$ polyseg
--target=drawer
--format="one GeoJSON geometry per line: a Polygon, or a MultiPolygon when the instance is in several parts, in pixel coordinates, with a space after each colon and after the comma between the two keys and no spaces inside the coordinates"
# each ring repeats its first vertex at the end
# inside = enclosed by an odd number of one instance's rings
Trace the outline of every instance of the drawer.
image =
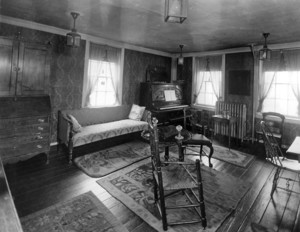
{"type": "Polygon", "coordinates": [[[49,134],[43,133],[39,134],[37,134],[29,136],[14,136],[0,139],[0,147],[4,148],[9,147],[14,147],[22,144],[23,145],[34,142],[43,141],[49,141],[49,134]]]}
{"type": "Polygon", "coordinates": [[[3,160],[8,159],[15,157],[23,156],[31,154],[37,154],[47,152],[51,151],[50,150],[50,146],[49,142],[44,140],[45,141],[34,142],[26,144],[20,144],[10,147],[0,148],[0,153],[3,160]]]}
{"type": "Polygon", "coordinates": [[[16,118],[4,119],[0,120],[0,130],[10,130],[13,128],[17,128],[26,126],[30,125],[47,124],[49,123],[49,119],[48,115],[43,116],[28,118],[16,118]]]}
{"type": "Polygon", "coordinates": [[[45,133],[49,133],[50,129],[49,128],[49,124],[46,124],[44,123],[42,124],[26,125],[18,127],[8,129],[0,130],[0,139],[3,138],[17,136],[28,136],[40,134],[45,133]]]}

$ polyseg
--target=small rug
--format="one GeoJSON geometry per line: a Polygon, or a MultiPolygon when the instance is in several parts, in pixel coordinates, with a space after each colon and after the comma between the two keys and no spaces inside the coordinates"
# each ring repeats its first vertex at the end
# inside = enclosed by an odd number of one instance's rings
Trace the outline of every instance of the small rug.
{"type": "MultiPolygon", "coordinates": [[[[232,149],[229,150],[228,147],[226,147],[215,145],[213,143],[214,152],[212,156],[212,158],[213,158],[226,162],[236,165],[240,167],[246,168],[252,162],[254,158],[254,156],[249,154],[232,149]]],[[[199,154],[200,148],[194,147],[187,148],[192,151],[197,152],[198,155],[199,154]]],[[[207,153],[205,154],[209,154],[209,148],[205,146],[203,146],[203,150],[207,153]]]]}
{"type": "Polygon", "coordinates": [[[99,178],[109,174],[132,164],[136,162],[149,157],[150,155],[150,149],[149,144],[141,141],[133,141],[119,145],[96,152],[75,158],[74,161],[75,165],[88,175],[91,177],[99,178]]]}
{"type": "MultiPolygon", "coordinates": [[[[103,187],[113,196],[119,200],[151,226],[158,231],[163,231],[160,217],[154,204],[153,193],[152,171],[150,159],[147,159],[98,180],[97,183],[103,187]]],[[[208,227],[204,230],[208,232],[216,231],[224,221],[234,210],[239,202],[247,192],[250,186],[250,183],[236,178],[232,176],[217,171],[202,165],[201,170],[203,181],[204,196],[207,221],[208,227]]],[[[186,231],[184,232],[201,231],[202,227],[200,223],[195,224],[168,227],[168,231],[186,231]]],[[[186,215],[182,215],[182,211],[176,210],[168,213],[168,215],[171,219],[186,218],[186,215]]],[[[179,194],[181,198],[175,195],[169,199],[173,202],[180,202],[183,195],[179,194]]],[[[174,153],[170,152],[170,155],[174,157],[174,153]]]]}
{"type": "Polygon", "coordinates": [[[21,218],[22,227],[24,232],[51,232],[55,231],[60,232],[108,232],[128,232],[127,228],[119,222],[116,218],[92,192],[88,192],[62,203],[57,204],[37,212],[21,218]]]}

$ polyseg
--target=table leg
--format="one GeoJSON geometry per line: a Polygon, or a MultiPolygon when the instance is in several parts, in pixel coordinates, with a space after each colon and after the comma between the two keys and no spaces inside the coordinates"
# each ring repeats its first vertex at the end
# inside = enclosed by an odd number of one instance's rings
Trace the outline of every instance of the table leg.
{"type": "Polygon", "coordinates": [[[211,143],[209,147],[210,148],[210,152],[208,156],[209,160],[209,167],[213,167],[212,163],[211,162],[211,158],[213,154],[214,150],[213,146],[212,145],[211,143]]]}
{"type": "Polygon", "coordinates": [[[228,144],[229,149],[230,151],[230,147],[231,143],[230,145],[231,139],[231,125],[232,124],[228,123],[228,141],[229,139],[228,144]]]}
{"type": "Polygon", "coordinates": [[[164,158],[165,156],[165,161],[168,161],[169,159],[169,146],[165,146],[165,154],[164,158]]]}

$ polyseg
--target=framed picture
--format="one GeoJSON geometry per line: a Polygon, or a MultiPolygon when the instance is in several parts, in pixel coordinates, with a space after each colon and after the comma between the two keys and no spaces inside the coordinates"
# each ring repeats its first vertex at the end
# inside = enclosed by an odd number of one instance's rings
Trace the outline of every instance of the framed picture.
{"type": "Polygon", "coordinates": [[[249,70],[231,70],[229,71],[228,80],[228,94],[235,95],[239,95],[250,96],[251,82],[251,71],[249,70]]]}

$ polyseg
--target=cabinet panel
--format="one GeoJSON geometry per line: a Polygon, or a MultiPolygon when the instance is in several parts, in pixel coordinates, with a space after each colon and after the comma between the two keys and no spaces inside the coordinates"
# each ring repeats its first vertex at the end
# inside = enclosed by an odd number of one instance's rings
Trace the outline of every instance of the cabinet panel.
{"type": "Polygon", "coordinates": [[[19,92],[23,95],[31,95],[42,94],[46,92],[48,88],[49,67],[48,55],[48,51],[46,46],[27,44],[22,44],[21,49],[21,57],[19,65],[20,69],[19,77],[20,85],[20,90],[19,92]]]}
{"type": "Polygon", "coordinates": [[[0,95],[7,95],[14,94],[14,89],[15,77],[13,71],[12,73],[13,57],[13,42],[12,40],[4,39],[0,38],[0,89],[0,95]]]}
{"type": "Polygon", "coordinates": [[[49,93],[50,58],[50,57],[47,45],[18,41],[20,40],[13,40],[0,38],[0,91],[0,96],[13,95],[40,95],[49,93]]]}

